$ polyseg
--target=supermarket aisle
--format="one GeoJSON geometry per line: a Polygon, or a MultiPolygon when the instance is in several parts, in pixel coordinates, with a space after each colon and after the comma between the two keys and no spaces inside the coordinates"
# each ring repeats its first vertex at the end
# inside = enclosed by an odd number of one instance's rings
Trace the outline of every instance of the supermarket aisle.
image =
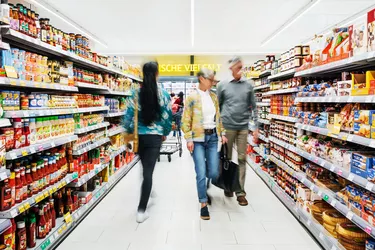
{"type": "Polygon", "coordinates": [[[162,157],[161,161],[157,166],[154,178],[154,185],[157,195],[149,209],[150,219],[139,225],[135,222],[135,215],[138,202],[141,170],[139,164],[127,175],[120,182],[58,248],[58,250],[82,249],[143,250],[301,250],[316,250],[320,249],[300,225],[252,170],[248,169],[247,189],[250,206],[240,208],[234,198],[225,198],[221,190],[213,188],[209,191],[213,197],[213,204],[210,209],[211,215],[211,221],[200,221],[195,186],[195,175],[191,157],[185,152],[182,158],[173,155],[172,162],[168,163],[166,157],[162,157]]]}

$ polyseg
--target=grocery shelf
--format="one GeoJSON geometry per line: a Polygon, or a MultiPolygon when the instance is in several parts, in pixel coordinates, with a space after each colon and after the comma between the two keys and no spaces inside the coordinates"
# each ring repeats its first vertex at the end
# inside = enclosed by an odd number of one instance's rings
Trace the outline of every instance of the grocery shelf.
{"type": "Polygon", "coordinates": [[[64,85],[55,83],[49,83],[41,82],[29,81],[4,77],[3,77],[1,78],[0,79],[0,86],[13,87],[31,88],[46,89],[57,90],[73,92],[78,92],[78,88],[73,86],[64,85]]]}
{"type": "Polygon", "coordinates": [[[7,229],[11,227],[12,225],[11,221],[8,219],[0,219],[0,235],[4,233],[7,229]]]}
{"type": "Polygon", "coordinates": [[[10,177],[10,170],[8,169],[0,169],[0,181],[2,181],[10,177]]]}
{"type": "Polygon", "coordinates": [[[267,185],[270,189],[280,200],[293,214],[295,216],[298,218],[298,216],[296,204],[292,198],[286,194],[284,190],[276,183],[274,179],[267,174],[261,169],[260,165],[251,160],[250,157],[247,157],[247,162],[248,164],[267,185]]]}
{"type": "Polygon", "coordinates": [[[269,138],[268,138],[261,134],[259,134],[259,139],[267,143],[269,142],[269,138]]]}
{"type": "Polygon", "coordinates": [[[374,103],[375,101],[375,96],[373,95],[366,95],[364,96],[334,96],[314,97],[296,97],[294,101],[296,103],[347,103],[374,103]]]}
{"type": "Polygon", "coordinates": [[[48,141],[36,144],[31,145],[29,146],[11,150],[6,153],[6,160],[12,160],[16,159],[30,155],[46,150],[74,141],[78,139],[78,135],[67,135],[59,137],[50,139],[48,141]]]}
{"type": "Polygon", "coordinates": [[[297,122],[298,118],[294,117],[285,116],[270,114],[268,115],[269,119],[273,119],[285,121],[290,122],[297,122]]]}
{"type": "Polygon", "coordinates": [[[268,158],[269,160],[269,155],[263,154],[265,153],[260,152],[260,148],[258,147],[253,147],[253,150],[257,153],[263,158],[267,160],[268,158]]]}
{"type": "Polygon", "coordinates": [[[109,137],[120,133],[125,132],[125,131],[124,127],[120,126],[118,127],[116,127],[108,130],[107,132],[109,137]]]}
{"type": "Polygon", "coordinates": [[[110,139],[106,137],[93,143],[81,149],[77,150],[73,150],[73,155],[82,155],[82,154],[87,152],[104,144],[110,141],[110,139]]]}
{"type": "Polygon", "coordinates": [[[350,57],[349,58],[318,66],[308,69],[296,72],[295,75],[297,77],[302,76],[300,77],[308,76],[316,74],[327,73],[340,72],[344,71],[348,69],[353,69],[353,67],[357,67],[369,65],[369,62],[375,60],[375,51],[371,52],[364,53],[350,57]]]}
{"type": "Polygon", "coordinates": [[[83,113],[96,112],[109,110],[109,106],[102,106],[100,107],[76,108],[64,109],[51,109],[29,110],[25,110],[9,111],[5,111],[4,113],[4,117],[7,118],[16,118],[37,117],[45,116],[58,115],[63,115],[68,114],[83,113]]]}
{"type": "Polygon", "coordinates": [[[92,193],[92,197],[90,201],[86,204],[82,206],[72,213],[69,217],[70,222],[66,222],[66,219],[62,218],[56,218],[56,226],[50,234],[48,234],[46,238],[42,239],[37,239],[36,247],[35,247],[30,250],[38,250],[55,249],[58,244],[85,218],[91,211],[110,191],[136,164],[139,160],[138,156],[136,156],[131,163],[127,165],[120,168],[114,175],[110,177],[108,182],[104,182],[101,186],[95,189],[92,193]]]}
{"type": "Polygon", "coordinates": [[[108,90],[108,87],[107,86],[103,86],[95,84],[76,81],[75,84],[76,86],[80,88],[84,88],[100,90],[108,90]]]}
{"type": "Polygon", "coordinates": [[[375,184],[367,180],[367,179],[355,174],[341,167],[327,161],[323,159],[310,154],[294,146],[270,136],[269,140],[295,153],[299,155],[332,172],[354,183],[363,188],[368,190],[373,193],[375,193],[375,184]]]}
{"type": "Polygon", "coordinates": [[[314,192],[338,211],[341,213],[375,239],[375,228],[362,218],[350,210],[346,205],[339,202],[335,197],[336,197],[335,193],[330,190],[325,189],[317,186],[308,180],[307,179],[304,173],[296,171],[291,168],[283,162],[276,159],[275,157],[271,156],[270,159],[276,163],[280,167],[295,178],[297,179],[307,187],[314,192]]]}
{"type": "Polygon", "coordinates": [[[5,118],[0,118],[0,127],[6,127],[11,126],[10,120],[5,118]]]}
{"type": "Polygon", "coordinates": [[[84,133],[98,129],[107,127],[111,124],[108,122],[104,122],[102,123],[90,126],[85,127],[83,128],[75,129],[75,134],[80,134],[84,133]]]}
{"type": "Polygon", "coordinates": [[[261,123],[266,124],[270,124],[270,120],[266,119],[258,119],[258,122],[261,123]]]}
{"type": "Polygon", "coordinates": [[[111,159],[113,159],[120,154],[126,150],[126,146],[124,146],[126,145],[122,146],[117,150],[111,153],[110,158],[111,159]]]}
{"type": "Polygon", "coordinates": [[[319,134],[328,136],[330,137],[339,139],[357,144],[370,147],[375,149],[375,139],[372,139],[356,135],[351,134],[349,133],[341,132],[337,134],[330,133],[328,129],[326,128],[322,128],[314,126],[307,125],[299,123],[297,123],[296,126],[297,128],[312,132],[319,134]]]}
{"type": "Polygon", "coordinates": [[[26,200],[18,204],[17,204],[10,209],[9,210],[0,212],[0,218],[14,218],[28,209],[32,206],[38,203],[57,191],[58,190],[64,187],[78,177],[78,173],[74,173],[72,174],[68,174],[65,178],[35,195],[34,195],[26,200]]]}
{"type": "Polygon", "coordinates": [[[71,187],[79,187],[86,183],[100,172],[107,167],[108,167],[108,163],[103,163],[105,164],[99,164],[95,165],[94,170],[93,170],[86,174],[80,177],[77,182],[72,182],[66,186],[71,187]]]}
{"type": "Polygon", "coordinates": [[[118,112],[114,112],[112,113],[110,112],[106,114],[104,114],[104,117],[116,117],[125,115],[125,111],[122,111],[118,112]]]}
{"type": "Polygon", "coordinates": [[[264,77],[270,76],[272,71],[273,70],[269,69],[264,71],[263,71],[259,74],[259,78],[263,78],[264,77]]]}
{"type": "Polygon", "coordinates": [[[257,102],[256,105],[260,107],[271,106],[271,103],[269,102],[257,102]]]}
{"type": "Polygon", "coordinates": [[[12,29],[8,28],[2,28],[2,38],[4,38],[31,49],[40,51],[68,59],[68,60],[92,69],[99,70],[110,73],[114,74],[118,74],[132,79],[138,81],[142,81],[141,79],[135,76],[122,72],[121,70],[108,67],[83,58],[79,56],[74,53],[66,51],[58,47],[53,46],[43,42],[40,40],[30,37],[12,29]]]}
{"type": "Polygon", "coordinates": [[[264,89],[265,88],[269,88],[270,86],[270,84],[263,84],[265,85],[255,86],[254,85],[254,90],[264,89]]]}
{"type": "Polygon", "coordinates": [[[267,78],[270,80],[276,80],[289,77],[292,78],[294,75],[296,71],[296,69],[294,68],[277,74],[272,75],[267,78]]]}
{"type": "Polygon", "coordinates": [[[103,94],[107,94],[119,96],[132,96],[132,92],[130,91],[123,92],[119,91],[114,91],[109,89],[105,92],[103,92],[103,94]]]}
{"type": "Polygon", "coordinates": [[[290,88],[286,89],[274,90],[267,92],[266,91],[267,95],[285,94],[288,93],[294,93],[299,91],[299,89],[297,88],[290,88]]]}

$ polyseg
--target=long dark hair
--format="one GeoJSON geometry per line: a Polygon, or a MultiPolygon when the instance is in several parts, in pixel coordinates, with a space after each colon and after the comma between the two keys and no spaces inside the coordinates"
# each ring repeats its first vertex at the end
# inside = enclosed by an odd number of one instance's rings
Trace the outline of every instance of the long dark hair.
{"type": "Polygon", "coordinates": [[[147,126],[151,125],[154,122],[159,120],[161,116],[161,108],[159,102],[158,91],[158,87],[156,79],[158,72],[158,62],[149,62],[143,65],[143,82],[142,86],[140,90],[140,102],[141,112],[140,119],[143,124],[147,126]]]}

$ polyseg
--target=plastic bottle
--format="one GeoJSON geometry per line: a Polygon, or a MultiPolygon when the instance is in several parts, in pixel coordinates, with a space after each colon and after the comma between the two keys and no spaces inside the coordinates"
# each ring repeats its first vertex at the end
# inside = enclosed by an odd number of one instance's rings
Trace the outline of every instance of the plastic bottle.
{"type": "Polygon", "coordinates": [[[24,146],[24,142],[23,129],[22,122],[21,118],[15,118],[13,119],[14,137],[14,149],[18,149],[24,146]]]}
{"type": "Polygon", "coordinates": [[[39,142],[43,140],[44,134],[43,136],[44,131],[43,126],[43,122],[42,118],[36,118],[36,137],[38,142],[39,140],[39,142]]]}
{"type": "Polygon", "coordinates": [[[46,205],[47,209],[47,215],[49,227],[49,231],[52,231],[53,226],[52,219],[51,208],[53,207],[51,207],[49,202],[48,201],[46,205]]]}
{"type": "MultiPolygon", "coordinates": [[[[16,183],[15,190],[15,202],[17,203],[21,203],[22,201],[22,196],[23,186],[21,178],[20,169],[20,168],[16,166],[15,170],[15,185],[16,183]]],[[[18,162],[17,164],[19,164],[18,162]]]]}
{"type": "Polygon", "coordinates": [[[54,203],[54,199],[50,199],[49,201],[50,205],[51,216],[52,220],[52,227],[53,229],[56,225],[56,215],[54,203]]]}
{"type": "Polygon", "coordinates": [[[25,139],[24,147],[25,145],[25,147],[30,145],[30,134],[29,119],[24,119],[23,128],[23,135],[25,139]]]}
{"type": "Polygon", "coordinates": [[[12,217],[11,222],[12,226],[5,231],[0,237],[1,237],[1,243],[5,245],[6,247],[6,249],[13,249],[13,246],[15,246],[15,223],[13,218],[12,217]]]}
{"type": "Polygon", "coordinates": [[[44,211],[43,207],[40,207],[39,210],[39,219],[37,225],[37,239],[41,239],[45,238],[46,234],[46,220],[44,215],[44,211]]]}
{"type": "Polygon", "coordinates": [[[48,186],[52,184],[51,182],[50,173],[51,175],[49,166],[48,162],[48,158],[44,157],[43,158],[44,169],[46,176],[46,185],[48,186]]]}
{"type": "Polygon", "coordinates": [[[27,221],[26,229],[27,239],[27,246],[28,248],[32,248],[35,247],[36,243],[36,217],[34,212],[30,211],[27,221]]]}
{"type": "Polygon", "coordinates": [[[25,222],[24,221],[20,221],[18,222],[17,223],[16,241],[16,249],[19,250],[26,250],[27,248],[27,238],[26,233],[25,222]]]}
{"type": "Polygon", "coordinates": [[[33,180],[31,172],[31,166],[29,162],[27,162],[26,169],[26,175],[27,191],[27,197],[31,197],[33,194],[33,180]]]}
{"type": "Polygon", "coordinates": [[[12,197],[11,199],[12,203],[11,203],[13,207],[15,205],[16,195],[16,185],[15,178],[16,180],[15,175],[16,177],[14,169],[9,170],[11,171],[9,181],[9,185],[11,189],[11,197],[12,197]]]}
{"type": "Polygon", "coordinates": [[[27,183],[25,173],[25,167],[23,166],[20,168],[20,172],[22,184],[22,200],[26,200],[27,198],[27,183]]]}
{"type": "Polygon", "coordinates": [[[32,193],[33,195],[38,193],[39,191],[39,181],[37,169],[37,164],[34,160],[31,165],[31,176],[33,181],[32,186],[32,193]]]}
{"type": "Polygon", "coordinates": [[[37,167],[37,182],[38,192],[42,191],[42,180],[41,169],[41,165],[40,167],[39,162],[36,163],[37,167]]]}
{"type": "Polygon", "coordinates": [[[30,118],[29,123],[30,135],[29,139],[30,145],[32,145],[36,143],[37,142],[37,138],[36,123],[35,118],[30,118]]]}
{"type": "Polygon", "coordinates": [[[44,214],[45,222],[46,223],[45,226],[45,235],[47,236],[51,230],[49,222],[50,222],[49,219],[48,210],[47,205],[43,205],[44,214]]]}
{"type": "Polygon", "coordinates": [[[0,202],[1,202],[0,206],[0,210],[3,211],[10,209],[12,205],[12,190],[9,184],[9,180],[7,179],[5,179],[2,183],[1,181],[0,192],[0,202]]]}

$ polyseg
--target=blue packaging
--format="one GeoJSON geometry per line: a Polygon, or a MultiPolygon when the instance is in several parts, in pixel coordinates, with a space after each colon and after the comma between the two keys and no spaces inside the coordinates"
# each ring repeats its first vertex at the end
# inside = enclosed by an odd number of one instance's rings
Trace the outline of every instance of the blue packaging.
{"type": "Polygon", "coordinates": [[[351,173],[355,174],[367,179],[368,175],[366,170],[363,170],[352,165],[354,164],[351,164],[351,165],[351,173]]]}
{"type": "Polygon", "coordinates": [[[375,250],[375,240],[373,239],[367,239],[366,242],[366,246],[365,250],[375,250]]]}

